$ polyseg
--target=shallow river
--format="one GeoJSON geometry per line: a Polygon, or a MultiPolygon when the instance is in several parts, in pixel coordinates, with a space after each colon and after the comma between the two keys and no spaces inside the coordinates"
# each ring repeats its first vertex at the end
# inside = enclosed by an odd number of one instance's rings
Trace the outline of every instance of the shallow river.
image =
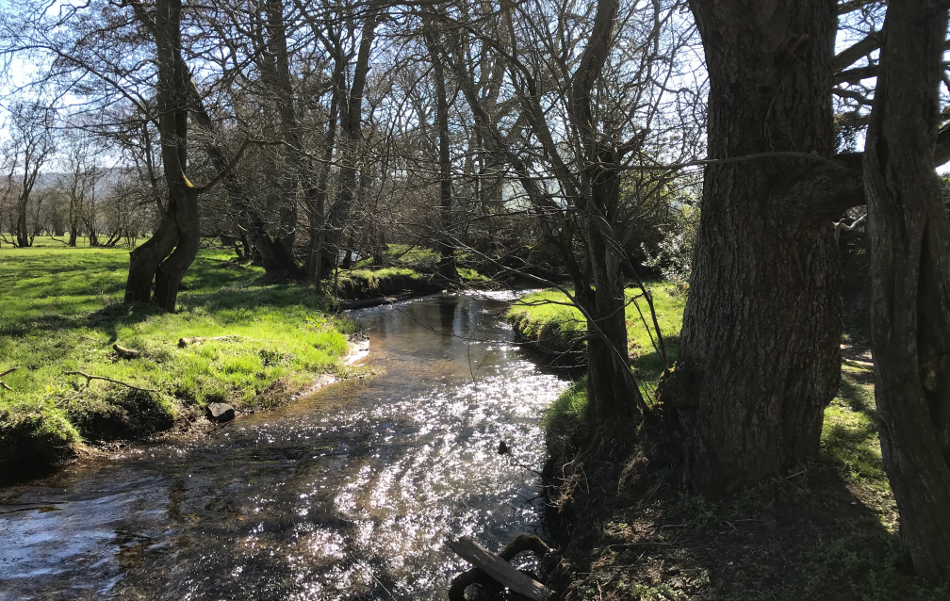
{"type": "Polygon", "coordinates": [[[504,297],[442,296],[351,312],[372,340],[367,364],[381,371],[375,378],[338,383],[273,411],[243,417],[218,430],[181,442],[138,445],[108,458],[82,462],[45,479],[0,489],[0,601],[23,599],[310,599],[315,600],[442,599],[453,575],[468,567],[443,546],[446,539],[470,534],[492,549],[520,532],[542,533],[539,477],[524,466],[540,471],[544,444],[537,424],[540,412],[567,384],[538,367],[509,342],[512,334],[501,319],[504,297]],[[495,452],[501,439],[511,448],[514,458],[495,452]]]}

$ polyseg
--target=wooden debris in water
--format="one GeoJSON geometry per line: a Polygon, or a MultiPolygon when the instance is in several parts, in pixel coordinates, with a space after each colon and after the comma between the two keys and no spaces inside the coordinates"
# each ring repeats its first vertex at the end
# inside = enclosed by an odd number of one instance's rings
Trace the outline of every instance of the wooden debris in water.
{"type": "Polygon", "coordinates": [[[447,545],[451,550],[470,563],[481,569],[486,574],[502,585],[535,601],[546,601],[555,595],[553,591],[527,575],[517,570],[506,561],[497,555],[489,551],[470,538],[464,537],[456,541],[448,541],[447,545]]]}

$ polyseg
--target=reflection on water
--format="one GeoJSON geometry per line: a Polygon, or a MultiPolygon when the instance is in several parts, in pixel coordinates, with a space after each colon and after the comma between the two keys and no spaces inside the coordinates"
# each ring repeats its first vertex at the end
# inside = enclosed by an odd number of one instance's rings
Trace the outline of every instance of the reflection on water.
{"type": "Polygon", "coordinates": [[[467,568],[442,545],[447,538],[471,534],[493,549],[519,532],[541,530],[537,475],[494,451],[504,439],[520,463],[540,469],[544,444],[537,423],[539,412],[566,384],[527,361],[509,341],[510,333],[499,317],[505,298],[444,296],[354,312],[372,341],[369,362],[385,370],[378,378],[337,384],[276,411],[254,415],[187,443],[138,446],[116,457],[80,465],[40,481],[0,490],[0,601],[19,599],[442,599],[452,574],[467,568]]]}

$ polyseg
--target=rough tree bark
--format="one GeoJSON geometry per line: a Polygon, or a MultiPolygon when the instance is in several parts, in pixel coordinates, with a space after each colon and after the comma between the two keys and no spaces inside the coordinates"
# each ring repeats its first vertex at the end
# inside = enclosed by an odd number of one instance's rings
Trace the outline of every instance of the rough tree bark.
{"type": "MultiPolygon", "coordinates": [[[[740,489],[818,454],[823,409],[836,394],[840,370],[839,346],[841,331],[838,260],[830,214],[815,210],[831,191],[815,177],[817,161],[776,157],[706,167],[702,217],[676,370],[663,387],[662,398],[678,418],[685,433],[686,476],[695,490],[715,497],[740,489]]],[[[703,40],[710,77],[708,120],[709,156],[719,158],[787,151],[829,156],[834,148],[831,100],[836,13],[834,0],[801,0],[761,4],[740,0],[690,1],[703,40]]]]}
{"type": "Polygon", "coordinates": [[[934,0],[909,0],[888,5],[878,80],[864,154],[865,189],[867,194],[872,286],[871,323],[875,369],[875,393],[884,463],[900,513],[900,535],[918,571],[929,578],[950,576],[950,226],[933,160],[939,122],[938,88],[943,72],[942,60],[947,24],[947,9],[934,0]]]}

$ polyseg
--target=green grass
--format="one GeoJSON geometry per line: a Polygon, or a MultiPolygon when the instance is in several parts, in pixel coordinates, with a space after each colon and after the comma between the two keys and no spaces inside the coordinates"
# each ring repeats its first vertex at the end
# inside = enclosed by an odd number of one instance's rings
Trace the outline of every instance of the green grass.
{"type": "Polygon", "coordinates": [[[203,250],[184,279],[176,313],[165,314],[150,306],[121,304],[128,264],[128,249],[65,248],[40,245],[27,249],[0,248],[0,372],[15,366],[19,370],[2,378],[14,391],[0,390],[0,448],[28,443],[45,456],[56,457],[82,440],[136,437],[167,428],[177,419],[213,401],[229,401],[244,407],[266,407],[313,380],[318,374],[337,369],[348,348],[342,322],[326,316],[322,299],[299,285],[266,283],[261,270],[231,263],[227,251],[203,250]],[[142,392],[118,385],[66,374],[70,370],[118,380],[152,392],[142,392]],[[112,344],[143,351],[143,358],[123,361],[116,356],[112,344]],[[179,337],[230,337],[179,349],[179,337]]]}
{"type": "MultiPolygon", "coordinates": [[[[400,267],[428,273],[434,272],[439,260],[439,254],[430,248],[400,244],[389,244],[383,254],[383,267],[400,267]]],[[[365,257],[356,263],[356,268],[372,268],[372,257],[365,257]]]]}
{"type": "Polygon", "coordinates": [[[842,478],[860,493],[863,502],[875,508],[885,526],[892,531],[896,528],[896,507],[884,468],[877,428],[873,381],[873,366],[863,362],[845,360],[842,365],[841,380],[837,396],[825,410],[821,441],[823,457],[837,469],[842,478]]]}

